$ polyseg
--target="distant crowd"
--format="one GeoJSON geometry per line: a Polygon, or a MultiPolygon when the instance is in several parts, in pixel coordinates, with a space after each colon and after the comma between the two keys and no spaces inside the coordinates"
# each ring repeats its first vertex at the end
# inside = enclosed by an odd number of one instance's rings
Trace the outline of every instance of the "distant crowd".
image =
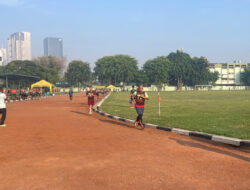
{"type": "MultiPolygon", "coordinates": [[[[93,89],[95,90],[92,89],[95,96],[96,94],[97,99],[98,101],[101,96],[104,97],[109,91],[110,93],[110,89],[104,88],[100,88],[102,89],[93,89]]],[[[91,88],[87,88],[86,90],[85,88],[86,95],[88,95],[88,91],[89,92],[91,88]]]]}
{"type": "Polygon", "coordinates": [[[18,100],[36,99],[38,99],[42,96],[44,96],[48,95],[49,91],[49,89],[43,88],[37,88],[29,89],[25,88],[19,89],[20,88],[14,89],[10,89],[6,88],[5,90],[4,88],[4,92],[8,101],[13,100],[13,101],[18,100]]]}
{"type": "MultiPolygon", "coordinates": [[[[84,89],[84,93],[85,92],[87,97],[88,97],[89,113],[91,116],[92,112],[92,107],[93,107],[95,103],[95,98],[98,102],[100,100],[98,99],[105,97],[106,94],[111,91],[110,89],[106,88],[99,88],[93,89],[93,87],[89,87],[89,88],[84,89]]],[[[69,91],[69,96],[71,102],[73,99],[73,93],[74,95],[72,88],[69,91]]]]}

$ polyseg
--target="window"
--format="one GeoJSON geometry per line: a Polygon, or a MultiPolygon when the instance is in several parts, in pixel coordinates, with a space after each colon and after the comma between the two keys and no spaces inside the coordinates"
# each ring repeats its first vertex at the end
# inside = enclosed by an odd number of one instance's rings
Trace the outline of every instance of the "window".
{"type": "Polygon", "coordinates": [[[227,64],[222,64],[222,68],[225,69],[227,69],[227,64]]]}

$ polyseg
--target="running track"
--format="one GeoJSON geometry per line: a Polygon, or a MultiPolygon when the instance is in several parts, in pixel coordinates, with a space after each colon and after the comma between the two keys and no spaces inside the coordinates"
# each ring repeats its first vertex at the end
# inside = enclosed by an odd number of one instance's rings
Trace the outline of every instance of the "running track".
{"type": "Polygon", "coordinates": [[[71,103],[66,96],[49,98],[35,101],[8,103],[7,128],[0,128],[0,190],[37,190],[41,189],[52,190],[131,190],[138,189],[145,190],[197,189],[229,189],[245,190],[250,189],[250,150],[215,144],[210,142],[152,129],[138,130],[127,124],[97,115],[89,116],[87,111],[86,98],[82,95],[77,95],[71,103]]]}

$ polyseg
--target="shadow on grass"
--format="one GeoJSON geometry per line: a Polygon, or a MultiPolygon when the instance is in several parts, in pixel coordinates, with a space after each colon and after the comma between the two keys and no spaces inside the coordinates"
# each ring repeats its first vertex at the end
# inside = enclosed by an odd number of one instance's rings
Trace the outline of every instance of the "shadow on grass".
{"type": "Polygon", "coordinates": [[[102,122],[104,122],[113,124],[125,127],[132,128],[140,130],[142,130],[142,129],[138,127],[139,128],[135,127],[131,122],[131,124],[123,123],[118,121],[112,120],[98,119],[102,122]]]}
{"type": "MultiPolygon", "coordinates": [[[[199,143],[187,141],[178,139],[171,137],[168,139],[173,140],[174,140],[179,144],[183,146],[193,147],[196,148],[209,151],[212,152],[213,152],[225,155],[242,160],[248,162],[250,162],[250,157],[246,157],[229,151],[217,149],[215,148],[209,147],[205,145],[203,145],[199,143]]],[[[243,149],[243,152],[247,152],[249,151],[244,151],[243,149]]]]}

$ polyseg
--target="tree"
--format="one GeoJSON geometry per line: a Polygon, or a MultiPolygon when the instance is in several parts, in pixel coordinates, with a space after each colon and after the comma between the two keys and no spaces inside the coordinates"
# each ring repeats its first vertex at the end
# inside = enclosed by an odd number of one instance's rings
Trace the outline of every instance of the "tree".
{"type": "Polygon", "coordinates": [[[169,78],[170,64],[171,64],[167,57],[162,56],[151,60],[148,60],[143,66],[143,70],[145,73],[148,79],[148,82],[151,84],[156,84],[160,85],[164,84],[169,83],[169,78]]]}
{"type": "Polygon", "coordinates": [[[3,73],[3,70],[4,66],[0,66],[0,73],[3,73]]]}
{"type": "Polygon", "coordinates": [[[145,86],[148,86],[149,84],[149,80],[144,70],[139,70],[137,74],[136,73],[136,77],[134,81],[137,85],[138,86],[141,84],[145,86]]]}
{"type": "Polygon", "coordinates": [[[87,82],[91,82],[92,78],[92,75],[91,70],[89,64],[89,63],[84,62],[80,60],[75,60],[71,62],[70,61],[66,74],[65,72],[65,77],[68,82],[72,85],[74,86],[78,86],[80,82],[80,84],[85,85],[89,83],[87,82]]]}
{"type": "Polygon", "coordinates": [[[196,58],[198,57],[191,58],[189,54],[179,51],[175,52],[177,53],[169,53],[168,58],[171,62],[169,72],[170,84],[172,85],[176,85],[179,90],[184,85],[189,86],[202,85],[206,85],[211,83],[214,84],[218,79],[219,73],[217,72],[211,73],[209,70],[209,65],[208,60],[204,57],[196,58]]]}
{"type": "Polygon", "coordinates": [[[59,79],[60,78],[58,73],[53,69],[40,65],[38,65],[32,61],[24,61],[18,60],[20,61],[13,61],[8,64],[2,68],[2,72],[5,73],[9,73],[26,75],[33,76],[37,76],[48,81],[52,83],[56,83],[59,79]]]}
{"type": "Polygon", "coordinates": [[[60,76],[62,76],[64,71],[65,71],[66,65],[66,59],[65,57],[61,58],[59,58],[55,56],[40,56],[42,57],[37,57],[32,60],[38,65],[41,65],[53,69],[58,72],[60,76]]]}
{"type": "Polygon", "coordinates": [[[219,72],[217,71],[213,72],[208,73],[210,74],[209,77],[209,82],[213,85],[215,85],[217,80],[219,79],[219,72]]]}
{"type": "Polygon", "coordinates": [[[189,74],[191,70],[191,64],[192,60],[189,54],[182,52],[178,50],[176,53],[171,53],[168,55],[168,59],[171,61],[170,74],[170,84],[178,86],[177,87],[177,89],[182,89],[180,88],[184,85],[186,85],[187,81],[190,80],[190,76],[189,74]]]}
{"type": "Polygon", "coordinates": [[[246,68],[244,72],[241,73],[241,80],[244,85],[249,86],[250,84],[250,68],[246,68]]]}
{"type": "Polygon", "coordinates": [[[95,69],[94,67],[95,75],[102,84],[115,84],[115,85],[121,82],[128,83],[132,82],[135,80],[137,72],[138,72],[138,66],[137,60],[127,55],[117,55],[113,56],[106,56],[98,60],[95,64],[95,69]]]}
{"type": "Polygon", "coordinates": [[[186,81],[186,85],[190,86],[201,85],[207,85],[211,83],[214,84],[218,79],[218,72],[217,72],[212,73],[211,71],[210,73],[208,60],[204,57],[199,57],[201,58],[194,57],[193,59],[192,57],[191,69],[189,74],[190,76],[188,80],[186,81]]]}

